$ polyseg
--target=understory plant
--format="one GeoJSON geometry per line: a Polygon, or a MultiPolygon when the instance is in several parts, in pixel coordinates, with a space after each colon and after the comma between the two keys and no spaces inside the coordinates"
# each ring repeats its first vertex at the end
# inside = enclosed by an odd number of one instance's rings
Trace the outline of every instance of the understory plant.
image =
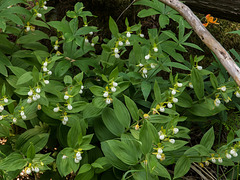
{"type": "MultiPolygon", "coordinates": [[[[140,22],[131,26],[126,18],[126,31],[120,33],[116,23],[113,18],[109,17],[109,28],[113,37],[102,42],[97,42],[101,39],[97,36],[99,29],[91,24],[92,13],[84,10],[83,4],[79,2],[66,15],[61,21],[47,21],[44,16],[54,8],[47,6],[47,1],[41,0],[0,0],[0,87],[1,91],[0,100],[0,135],[2,139],[0,150],[0,175],[1,179],[11,180],[17,177],[32,177],[36,179],[74,179],[78,180],[103,179],[149,179],[177,179],[182,177],[190,170],[191,164],[198,163],[202,166],[226,166],[225,175],[239,165],[240,131],[230,131],[225,141],[221,141],[221,136],[217,136],[220,143],[215,142],[215,132],[222,133],[209,126],[204,129],[201,124],[217,120],[223,124],[228,122],[228,112],[237,112],[240,108],[240,89],[217,59],[208,65],[202,63],[204,56],[187,55],[187,48],[194,48],[203,51],[199,46],[187,41],[192,32],[191,27],[176,11],[156,0],[139,0],[134,4],[148,7],[138,12],[138,17],[156,16],[159,20],[159,28],[149,29],[143,34],[140,22]],[[198,129],[205,133],[199,140],[197,144],[193,142],[190,136],[194,123],[199,125],[198,129]],[[177,24],[176,33],[168,29],[170,23],[177,24]],[[96,54],[95,47],[101,48],[101,54],[96,54]]],[[[232,50],[236,57],[239,57],[238,52],[232,50]]]]}

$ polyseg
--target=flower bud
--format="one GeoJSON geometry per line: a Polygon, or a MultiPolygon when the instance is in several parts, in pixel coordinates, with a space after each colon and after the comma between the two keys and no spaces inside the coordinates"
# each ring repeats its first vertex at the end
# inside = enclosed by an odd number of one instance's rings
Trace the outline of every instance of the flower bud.
{"type": "Polygon", "coordinates": [[[43,9],[46,10],[49,8],[47,6],[43,6],[43,9]]]}
{"type": "Polygon", "coordinates": [[[116,92],[116,88],[115,87],[111,87],[111,90],[112,92],[116,92]]]}
{"type": "Polygon", "coordinates": [[[162,154],[163,152],[162,148],[158,148],[158,150],[157,148],[158,154],[162,154]]]}
{"type": "Polygon", "coordinates": [[[73,108],[71,104],[68,104],[67,108],[69,109],[67,110],[72,110],[73,108]]]}
{"type": "Polygon", "coordinates": [[[81,89],[84,89],[84,87],[85,86],[81,85],[81,89]]]}
{"type": "Polygon", "coordinates": [[[49,80],[44,80],[45,85],[46,84],[49,84],[49,80]]]}
{"type": "Polygon", "coordinates": [[[175,140],[173,139],[169,139],[169,142],[173,144],[175,143],[175,140]]]}
{"type": "Polygon", "coordinates": [[[93,34],[92,30],[90,33],[89,31],[89,35],[93,35],[93,34]]]}
{"type": "Polygon", "coordinates": [[[35,14],[37,15],[37,17],[41,18],[42,16],[43,15],[39,13],[35,14]]]}
{"type": "Polygon", "coordinates": [[[106,91],[105,93],[104,91],[103,97],[108,97],[109,93],[106,91]]]}
{"type": "Polygon", "coordinates": [[[154,49],[154,52],[158,52],[158,48],[156,47],[152,48],[154,49]]]}
{"type": "Polygon", "coordinates": [[[28,96],[32,96],[33,95],[33,91],[31,89],[28,93],[28,96]]]}
{"type": "Polygon", "coordinates": [[[173,128],[173,133],[176,134],[180,131],[179,130],[178,128],[173,128]]]}
{"type": "Polygon", "coordinates": [[[27,168],[25,172],[28,174],[31,174],[31,169],[29,168],[27,168]]]}
{"type": "Polygon", "coordinates": [[[47,72],[48,70],[46,66],[43,66],[43,72],[47,72]]]}
{"type": "Polygon", "coordinates": [[[21,111],[20,114],[21,116],[25,115],[24,111],[21,111]]]}
{"type": "Polygon", "coordinates": [[[239,98],[240,97],[240,93],[237,91],[235,95],[237,95],[235,96],[239,98]]]}
{"type": "Polygon", "coordinates": [[[79,92],[81,95],[83,92],[83,90],[81,88],[79,92]]]}
{"type": "Polygon", "coordinates": [[[37,174],[39,172],[39,168],[37,167],[35,167],[34,170],[37,174]]]}
{"type": "Polygon", "coordinates": [[[190,81],[189,83],[189,87],[192,88],[193,88],[193,85],[190,81]]]}
{"type": "Polygon", "coordinates": [[[68,156],[64,155],[63,154],[62,159],[66,159],[67,157],[68,156]]]}
{"type": "Polygon", "coordinates": [[[161,134],[159,137],[160,140],[164,140],[165,136],[164,134],[161,134]]]}
{"type": "Polygon", "coordinates": [[[144,38],[144,34],[139,34],[141,38],[144,38]]]}
{"type": "Polygon", "coordinates": [[[4,98],[4,102],[7,103],[8,103],[8,99],[6,98],[4,98]]]}
{"type": "Polygon", "coordinates": [[[41,91],[41,89],[40,88],[36,88],[36,93],[40,93],[41,91]]]}
{"type": "Polygon", "coordinates": [[[52,75],[52,71],[48,71],[48,75],[52,75]]]}
{"type": "Polygon", "coordinates": [[[114,52],[116,55],[119,51],[118,48],[114,48],[114,52]]]}
{"type": "Polygon", "coordinates": [[[85,39],[85,43],[89,43],[89,41],[86,37],[85,39]]]}
{"type": "Polygon", "coordinates": [[[106,98],[106,104],[110,104],[111,103],[111,99],[110,98],[106,98]]]}
{"type": "Polygon", "coordinates": [[[183,84],[181,83],[177,83],[177,85],[179,88],[183,86],[183,84]]]}
{"type": "Polygon", "coordinates": [[[118,58],[116,59],[120,58],[120,55],[116,53],[115,56],[115,58],[118,58]]]}
{"type": "Polygon", "coordinates": [[[64,116],[63,120],[66,121],[68,121],[68,117],[66,116],[64,116]]]}
{"type": "Polygon", "coordinates": [[[17,121],[16,117],[15,119],[14,117],[12,121],[14,122],[12,123],[14,123],[18,122],[17,121]]]}
{"type": "Polygon", "coordinates": [[[121,41],[118,42],[119,46],[123,46],[123,42],[121,41]]]}
{"type": "Polygon", "coordinates": [[[178,101],[178,99],[174,97],[173,99],[172,99],[174,103],[177,103],[178,101]]]}
{"type": "Polygon", "coordinates": [[[129,39],[131,37],[131,33],[129,32],[127,32],[126,35],[129,39]]]}
{"type": "Polygon", "coordinates": [[[176,90],[174,88],[171,92],[172,95],[175,95],[176,94],[176,90]]]}
{"type": "Polygon", "coordinates": [[[68,100],[69,99],[69,95],[66,95],[65,93],[64,98],[66,100],[68,100]]]}
{"type": "Polygon", "coordinates": [[[1,121],[3,119],[3,115],[1,115],[0,118],[1,121]]]}
{"type": "Polygon", "coordinates": [[[167,108],[172,108],[173,106],[171,102],[168,102],[167,106],[169,107],[167,108]]]}
{"type": "Polygon", "coordinates": [[[155,67],[156,67],[154,63],[151,63],[150,65],[153,70],[155,67]]]}
{"type": "Polygon", "coordinates": [[[165,108],[164,107],[160,107],[160,112],[164,112],[165,110],[165,108]]]}
{"type": "Polygon", "coordinates": [[[161,159],[162,157],[162,155],[158,153],[156,156],[157,159],[161,159]]]}
{"type": "Polygon", "coordinates": [[[125,43],[127,47],[128,46],[130,45],[130,41],[128,40],[127,39],[125,43]]]}
{"type": "Polygon", "coordinates": [[[75,158],[74,161],[75,163],[79,163],[81,161],[75,158]]]}
{"type": "Polygon", "coordinates": [[[222,86],[220,89],[224,92],[225,92],[227,88],[225,87],[227,86],[222,86]]]}
{"type": "Polygon", "coordinates": [[[143,67],[143,63],[142,65],[141,63],[137,66],[142,67],[143,67]]]}
{"type": "Polygon", "coordinates": [[[231,154],[227,153],[226,152],[226,157],[227,159],[231,159],[232,158],[231,154]]]}
{"type": "Polygon", "coordinates": [[[113,82],[112,84],[115,88],[116,86],[117,88],[118,84],[117,82],[113,82]]]}
{"type": "Polygon", "coordinates": [[[222,163],[223,161],[221,157],[219,157],[218,160],[219,163],[222,163]]]}
{"type": "Polygon", "coordinates": [[[24,120],[27,118],[26,115],[23,115],[22,118],[24,120]]]}
{"type": "Polygon", "coordinates": [[[57,112],[61,109],[59,107],[55,107],[53,110],[55,112],[57,112]]]}
{"type": "Polygon", "coordinates": [[[35,95],[37,99],[40,99],[40,95],[38,94],[35,95]]]}
{"type": "Polygon", "coordinates": [[[145,58],[147,61],[150,57],[150,54],[149,54],[145,56],[145,58]]]}
{"type": "Polygon", "coordinates": [[[143,68],[143,74],[147,74],[148,70],[145,68],[143,68]]]}

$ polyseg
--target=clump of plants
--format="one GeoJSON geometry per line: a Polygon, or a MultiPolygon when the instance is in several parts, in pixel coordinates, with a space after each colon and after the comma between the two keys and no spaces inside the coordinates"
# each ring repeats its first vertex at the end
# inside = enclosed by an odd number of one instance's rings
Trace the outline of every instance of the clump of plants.
{"type": "MultiPolygon", "coordinates": [[[[187,41],[192,32],[187,22],[175,11],[156,0],[139,0],[134,5],[144,5],[149,8],[139,11],[138,17],[146,17],[152,15],[159,15],[160,29],[148,29],[148,34],[141,34],[141,23],[130,25],[126,18],[126,32],[119,32],[116,22],[110,17],[109,22],[109,28],[113,36],[101,44],[101,54],[95,54],[95,47],[99,39],[96,35],[99,29],[91,24],[88,20],[92,13],[84,10],[83,4],[79,2],[74,6],[74,10],[67,12],[66,16],[60,21],[45,21],[45,14],[54,9],[47,6],[47,1],[3,0],[0,4],[0,42],[0,87],[1,91],[0,102],[0,136],[6,140],[0,147],[0,175],[2,179],[13,179],[19,176],[24,177],[28,176],[37,179],[62,179],[66,177],[78,180],[97,179],[156,179],[160,177],[164,179],[176,179],[182,177],[190,170],[191,164],[198,163],[202,166],[217,165],[237,167],[239,160],[238,151],[240,147],[239,139],[240,131],[230,131],[226,142],[222,142],[220,146],[216,145],[213,126],[206,130],[198,145],[190,146],[189,123],[199,121],[203,122],[219,119],[226,124],[229,110],[239,109],[240,89],[217,60],[204,69],[199,65],[200,61],[204,60],[204,56],[198,56],[190,55],[189,59],[184,59],[181,53],[187,53],[185,46],[203,51],[200,47],[187,41]],[[178,35],[166,28],[172,20],[178,23],[178,35]],[[56,36],[48,36],[46,29],[50,29],[56,31],[56,36]],[[47,47],[45,42],[51,42],[51,47],[47,47]],[[83,22],[84,27],[79,27],[79,22],[83,22]]],[[[224,173],[232,175],[230,167],[224,173]]]]}

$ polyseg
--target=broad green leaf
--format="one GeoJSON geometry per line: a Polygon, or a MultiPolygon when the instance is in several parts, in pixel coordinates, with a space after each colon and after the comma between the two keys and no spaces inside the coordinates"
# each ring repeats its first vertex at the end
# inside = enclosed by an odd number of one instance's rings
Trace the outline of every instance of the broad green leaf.
{"type": "Polygon", "coordinates": [[[49,39],[48,35],[41,31],[37,30],[33,32],[31,32],[31,33],[24,36],[21,36],[17,41],[18,44],[26,44],[30,43],[44,39],[49,39]]]}
{"type": "Polygon", "coordinates": [[[120,136],[124,131],[124,127],[119,121],[115,114],[113,109],[106,107],[108,108],[103,109],[102,114],[102,119],[104,123],[110,132],[117,136],[120,136]]]}
{"type": "Polygon", "coordinates": [[[1,170],[10,171],[22,170],[27,164],[27,159],[23,159],[23,156],[19,153],[14,152],[12,153],[8,156],[2,160],[0,162],[0,168],[1,170]]]}
{"type": "Polygon", "coordinates": [[[35,148],[33,144],[31,143],[29,147],[28,146],[27,154],[27,158],[33,159],[35,156],[35,148]]]}
{"type": "Polygon", "coordinates": [[[145,101],[146,101],[151,91],[151,83],[147,81],[143,81],[141,84],[141,88],[145,101]]]}
{"type": "Polygon", "coordinates": [[[154,88],[154,94],[156,102],[159,103],[162,101],[161,95],[161,91],[157,81],[155,79],[154,88]]]}
{"type": "Polygon", "coordinates": [[[204,96],[204,84],[203,79],[200,73],[198,72],[200,71],[195,68],[193,68],[191,74],[191,81],[193,85],[194,91],[198,99],[201,100],[204,96]]]}
{"type": "Polygon", "coordinates": [[[77,149],[80,144],[81,144],[82,140],[82,131],[80,126],[79,121],[76,121],[74,126],[72,126],[68,133],[67,138],[68,146],[74,149],[77,149]]]}
{"type": "Polygon", "coordinates": [[[137,106],[134,102],[134,101],[129,98],[130,97],[124,96],[126,105],[132,117],[135,121],[138,121],[139,119],[138,110],[137,106]]]}
{"type": "Polygon", "coordinates": [[[130,115],[127,109],[123,103],[119,100],[117,98],[113,98],[113,107],[115,114],[119,121],[125,128],[129,128],[131,120],[130,115]]]}
{"type": "Polygon", "coordinates": [[[159,14],[159,12],[153,9],[149,8],[150,9],[144,9],[139,12],[137,16],[141,18],[150,16],[154,15],[159,14]]]}
{"type": "Polygon", "coordinates": [[[169,17],[163,14],[162,13],[159,17],[159,23],[161,28],[165,28],[167,24],[168,26],[169,24],[169,17]]]}
{"type": "Polygon", "coordinates": [[[32,72],[27,72],[25,73],[21,76],[19,78],[17,82],[17,85],[20,85],[25,83],[28,82],[33,79],[32,72]]]}
{"type": "Polygon", "coordinates": [[[141,149],[143,154],[145,154],[149,153],[152,149],[152,144],[154,140],[153,133],[158,133],[156,132],[151,132],[152,130],[150,127],[150,125],[151,123],[147,121],[144,121],[144,123],[141,128],[140,131],[139,138],[142,143],[141,149]]]}
{"type": "Polygon", "coordinates": [[[190,170],[191,164],[190,160],[184,155],[180,157],[176,163],[174,170],[174,179],[175,179],[179,178],[183,176],[190,170]]]}
{"type": "Polygon", "coordinates": [[[214,131],[213,127],[211,128],[205,133],[200,142],[200,144],[204,146],[208,149],[210,150],[212,147],[214,143],[215,138],[214,131]]]}
{"type": "Polygon", "coordinates": [[[110,17],[109,20],[109,28],[112,34],[117,38],[118,37],[118,33],[119,33],[118,27],[116,23],[112,17],[110,17]]]}
{"type": "Polygon", "coordinates": [[[70,61],[64,60],[60,62],[59,62],[56,67],[55,70],[55,72],[56,76],[60,77],[64,75],[68,70],[71,66],[71,65],[70,61]]]}
{"type": "Polygon", "coordinates": [[[101,96],[102,97],[104,93],[105,89],[103,87],[97,86],[93,86],[89,88],[92,93],[96,96],[101,96]]]}

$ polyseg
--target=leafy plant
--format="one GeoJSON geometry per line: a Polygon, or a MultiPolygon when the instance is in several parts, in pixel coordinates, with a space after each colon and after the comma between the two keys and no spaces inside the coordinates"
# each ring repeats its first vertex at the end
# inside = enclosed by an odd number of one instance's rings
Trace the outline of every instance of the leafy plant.
{"type": "MultiPolygon", "coordinates": [[[[100,55],[95,53],[95,45],[99,39],[96,35],[98,31],[97,27],[91,26],[88,17],[93,16],[91,12],[83,10],[84,6],[79,1],[74,7],[74,11],[67,11],[67,16],[60,21],[53,21],[47,22],[44,15],[54,8],[47,7],[47,2],[42,0],[35,2],[33,7],[26,0],[1,0],[0,5],[0,38],[1,42],[0,49],[0,88],[2,92],[0,98],[0,134],[7,142],[0,147],[0,175],[2,179],[13,179],[20,174],[34,176],[41,179],[72,177],[76,179],[112,179],[116,178],[129,179],[157,179],[161,177],[165,179],[176,179],[185,175],[189,170],[192,163],[196,162],[208,166],[210,162],[214,164],[234,167],[239,160],[238,153],[240,135],[238,131],[229,133],[226,144],[219,147],[215,147],[215,131],[212,127],[206,132],[199,143],[191,147],[189,143],[191,138],[188,134],[190,130],[185,122],[206,122],[220,117],[223,121],[227,121],[226,116],[230,109],[239,108],[240,90],[217,60],[204,69],[198,63],[203,60],[204,56],[190,56],[189,60],[184,59],[182,53],[187,53],[186,46],[202,51],[200,47],[186,41],[192,32],[191,28],[183,18],[175,11],[156,0],[139,0],[134,5],[144,5],[150,7],[139,12],[138,17],[145,17],[159,14],[160,29],[148,29],[146,39],[141,31],[141,24],[131,25],[126,18],[126,31],[121,33],[113,18],[109,17],[109,28],[112,34],[112,38],[101,44],[102,50],[100,55]],[[178,34],[166,29],[171,21],[178,23],[178,34]],[[48,29],[55,30],[57,36],[50,36],[44,32],[48,29]],[[174,168],[174,173],[170,174],[168,170],[174,168]],[[51,47],[46,46],[47,42],[51,42],[51,47]],[[84,26],[80,27],[79,23],[83,22],[84,26]]],[[[236,57],[238,52],[232,51],[236,57]]]]}

